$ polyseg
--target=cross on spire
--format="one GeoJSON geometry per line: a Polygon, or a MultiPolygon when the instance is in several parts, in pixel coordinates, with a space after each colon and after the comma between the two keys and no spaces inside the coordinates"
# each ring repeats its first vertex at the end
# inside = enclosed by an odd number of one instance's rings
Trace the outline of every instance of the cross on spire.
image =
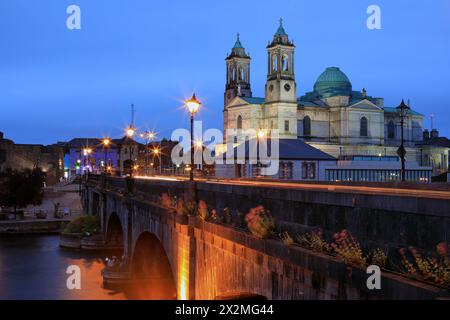
{"type": "Polygon", "coordinates": [[[235,43],[234,48],[243,48],[243,47],[240,41],[240,34],[239,31],[237,34],[237,38],[235,43]]]}
{"type": "Polygon", "coordinates": [[[287,35],[283,27],[283,20],[281,17],[279,20],[279,26],[277,31],[275,35],[278,36],[285,36],[287,35]]]}

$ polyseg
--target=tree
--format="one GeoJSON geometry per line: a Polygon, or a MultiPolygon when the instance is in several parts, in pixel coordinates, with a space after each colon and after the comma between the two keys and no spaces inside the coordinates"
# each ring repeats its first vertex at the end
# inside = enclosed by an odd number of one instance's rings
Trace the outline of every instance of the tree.
{"type": "Polygon", "coordinates": [[[45,173],[39,168],[34,168],[33,170],[29,169],[21,170],[23,171],[8,169],[0,174],[0,206],[13,207],[15,214],[18,208],[23,208],[29,205],[38,205],[42,203],[43,197],[43,190],[42,190],[45,179],[45,173]]]}

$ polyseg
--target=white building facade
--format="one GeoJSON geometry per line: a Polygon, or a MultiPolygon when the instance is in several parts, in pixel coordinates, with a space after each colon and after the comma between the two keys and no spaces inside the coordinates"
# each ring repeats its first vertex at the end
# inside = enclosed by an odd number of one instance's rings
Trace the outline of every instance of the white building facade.
{"type": "MultiPolygon", "coordinates": [[[[380,170],[387,163],[389,168],[394,165],[390,157],[396,157],[401,135],[400,117],[396,108],[384,106],[384,98],[369,96],[365,88],[355,91],[348,77],[337,67],[329,67],[319,76],[312,91],[298,97],[294,72],[295,66],[294,45],[286,33],[280,19],[280,26],[267,47],[268,58],[267,63],[267,77],[264,97],[253,97],[250,82],[250,58],[241,44],[239,37],[231,53],[227,58],[227,81],[225,94],[224,119],[224,130],[225,136],[228,129],[251,129],[263,132],[269,138],[272,130],[277,129],[280,139],[301,139],[316,148],[340,160],[346,157],[371,156],[386,157],[387,161],[379,161],[380,170]]],[[[404,120],[404,143],[407,151],[406,156],[407,166],[423,171],[423,176],[431,176],[424,172],[433,170],[434,175],[448,169],[448,148],[444,149],[420,148],[423,137],[423,115],[410,109],[404,120]],[[437,166],[427,167],[426,159],[439,158],[447,160],[437,166]]],[[[341,166],[351,165],[347,162],[341,162],[341,166]]]]}

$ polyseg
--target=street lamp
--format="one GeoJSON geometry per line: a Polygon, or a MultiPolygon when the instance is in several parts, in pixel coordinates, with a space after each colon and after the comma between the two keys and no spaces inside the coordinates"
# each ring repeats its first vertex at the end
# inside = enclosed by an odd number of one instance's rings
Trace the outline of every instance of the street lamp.
{"type": "Polygon", "coordinates": [[[108,149],[111,143],[111,140],[109,138],[105,138],[102,140],[102,144],[104,149],[104,161],[103,168],[104,166],[104,171],[106,174],[108,170],[107,161],[107,157],[108,149]]]}
{"type": "Polygon", "coordinates": [[[193,128],[194,120],[194,116],[198,111],[201,105],[201,103],[196,97],[195,92],[192,97],[189,99],[185,101],[185,103],[186,107],[190,114],[190,132],[191,136],[190,145],[191,146],[190,151],[191,164],[190,177],[190,181],[194,181],[194,171],[193,173],[194,167],[194,135],[193,128]]]}
{"type": "Polygon", "coordinates": [[[158,147],[154,147],[152,150],[153,155],[158,158],[159,168],[159,174],[161,174],[162,168],[162,162],[161,151],[158,147]]]}
{"type": "Polygon", "coordinates": [[[90,147],[87,147],[83,148],[83,154],[85,158],[84,160],[85,164],[85,169],[87,166],[87,172],[89,173],[90,162],[90,158],[89,157],[92,152],[92,149],[90,147]]]}
{"type": "Polygon", "coordinates": [[[133,137],[135,134],[135,129],[131,126],[127,128],[126,131],[126,136],[129,138],[133,138],[133,137]]]}
{"type": "Polygon", "coordinates": [[[397,112],[400,117],[401,131],[401,144],[397,151],[397,153],[401,159],[401,182],[405,182],[406,178],[405,169],[405,160],[406,150],[404,146],[404,121],[410,109],[410,107],[404,103],[403,99],[401,103],[397,108],[397,112]]]}
{"type": "Polygon", "coordinates": [[[153,142],[156,137],[156,135],[154,131],[150,131],[147,130],[139,135],[141,138],[145,138],[145,162],[144,160],[145,170],[145,171],[148,176],[148,160],[150,151],[149,146],[150,141],[152,141],[153,142]]]}
{"type": "MultiPolygon", "coordinates": [[[[133,173],[133,169],[132,162],[133,164],[132,155],[132,150],[133,146],[132,145],[132,141],[129,141],[129,163],[130,177],[132,177],[133,173]]],[[[125,133],[128,139],[132,140],[136,132],[136,131],[132,125],[131,125],[126,129],[125,133]]]]}

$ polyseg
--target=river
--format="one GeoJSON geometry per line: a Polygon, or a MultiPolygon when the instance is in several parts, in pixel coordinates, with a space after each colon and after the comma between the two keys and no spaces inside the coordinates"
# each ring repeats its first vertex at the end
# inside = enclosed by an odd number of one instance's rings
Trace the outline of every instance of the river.
{"type": "Polygon", "coordinates": [[[60,299],[64,300],[77,299],[122,300],[133,296],[133,292],[116,292],[102,288],[101,270],[103,270],[105,254],[70,250],[59,248],[59,235],[18,235],[6,236],[2,235],[0,239],[0,300],[11,299],[60,299]],[[69,276],[66,271],[70,265],[76,265],[80,267],[81,273],[81,289],[68,290],[66,283],[69,276]]]}

